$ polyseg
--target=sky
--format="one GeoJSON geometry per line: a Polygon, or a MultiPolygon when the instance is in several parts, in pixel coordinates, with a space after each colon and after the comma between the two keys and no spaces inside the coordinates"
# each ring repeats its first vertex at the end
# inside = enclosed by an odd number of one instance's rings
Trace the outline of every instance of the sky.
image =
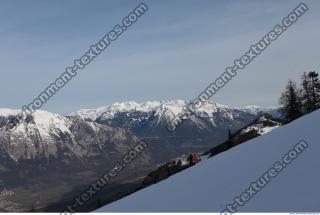
{"type": "MultiPolygon", "coordinates": [[[[149,10],[101,54],[44,105],[42,109],[63,114],[67,114],[82,108],[92,108],[109,105],[115,102],[132,101],[142,102],[152,100],[193,99],[213,81],[229,66],[276,25],[301,2],[293,0],[267,1],[241,0],[237,1],[221,0],[171,0],[157,1],[145,0],[149,10]]],[[[72,0],[66,1],[32,0],[28,1],[2,0],[0,4],[0,61],[1,65],[0,108],[19,108],[31,102],[72,64],[78,58],[116,25],[141,2],[137,1],[111,0],[72,0]]],[[[320,72],[319,41],[320,1],[305,1],[310,10],[304,15],[266,50],[252,62],[213,97],[213,101],[232,106],[254,105],[265,106],[276,106],[280,95],[289,79],[299,81],[302,73],[313,70],[320,72]]]]}

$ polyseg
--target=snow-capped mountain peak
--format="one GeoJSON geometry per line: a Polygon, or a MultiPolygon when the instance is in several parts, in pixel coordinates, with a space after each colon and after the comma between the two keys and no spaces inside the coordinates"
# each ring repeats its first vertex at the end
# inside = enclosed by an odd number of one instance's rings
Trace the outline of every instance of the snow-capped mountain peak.
{"type": "Polygon", "coordinates": [[[161,115],[167,111],[177,114],[182,111],[186,104],[183,100],[177,100],[173,101],[149,101],[142,103],[138,103],[134,101],[124,102],[116,102],[109,106],[104,106],[94,109],[81,109],[69,115],[75,115],[79,116],[84,119],[88,119],[93,121],[102,115],[106,118],[111,118],[115,116],[115,114],[123,112],[141,112],[145,113],[150,112],[155,112],[159,115],[161,115]]]}
{"type": "MultiPolygon", "coordinates": [[[[18,126],[17,127],[13,132],[14,133],[18,134],[25,133],[27,128],[27,127],[31,128],[31,127],[38,130],[40,134],[44,137],[50,136],[50,133],[54,132],[58,130],[62,132],[69,132],[68,123],[68,119],[65,117],[55,113],[53,113],[46,111],[41,110],[37,110],[32,114],[32,118],[31,123],[27,123],[25,122],[18,126]]],[[[0,117],[2,117],[2,123],[3,125],[5,123],[5,119],[11,116],[15,116],[21,113],[21,111],[19,110],[5,109],[0,109],[0,117]]]]}

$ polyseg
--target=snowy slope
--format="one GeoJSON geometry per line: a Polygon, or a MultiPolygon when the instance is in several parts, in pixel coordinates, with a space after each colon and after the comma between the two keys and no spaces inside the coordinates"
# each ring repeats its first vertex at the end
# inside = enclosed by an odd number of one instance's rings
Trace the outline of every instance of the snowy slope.
{"type": "Polygon", "coordinates": [[[197,165],[169,178],[164,181],[140,191],[100,209],[96,212],[221,212],[227,204],[232,203],[234,197],[239,195],[249,187],[250,183],[257,180],[276,162],[281,160],[284,154],[294,147],[302,138],[310,145],[306,150],[263,189],[258,193],[245,205],[238,208],[240,212],[296,212],[300,211],[309,212],[319,211],[320,177],[319,169],[320,157],[320,146],[319,142],[320,136],[320,128],[318,124],[320,120],[320,111],[316,111],[280,128],[274,130],[267,134],[247,142],[232,149],[204,161],[197,165]]]}

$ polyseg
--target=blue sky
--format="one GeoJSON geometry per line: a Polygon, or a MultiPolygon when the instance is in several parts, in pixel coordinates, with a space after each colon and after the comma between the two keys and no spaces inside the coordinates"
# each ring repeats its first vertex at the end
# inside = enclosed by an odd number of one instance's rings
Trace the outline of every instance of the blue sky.
{"type": "MultiPolygon", "coordinates": [[[[104,52],[89,65],[44,105],[43,109],[67,114],[82,108],[96,107],[123,101],[133,100],[137,101],[179,99],[193,99],[224,71],[226,67],[233,64],[234,59],[238,58],[277,24],[301,2],[293,0],[271,1],[238,0],[240,1],[182,0],[168,1],[144,1],[150,9],[104,52]]],[[[1,97],[1,108],[18,108],[29,103],[78,58],[93,44],[122,20],[140,1],[129,1],[117,0],[113,1],[93,0],[62,1],[36,0],[25,1],[9,0],[2,0],[0,6],[0,27],[1,97]]],[[[279,96],[289,78],[298,80],[303,72],[313,70],[320,71],[319,64],[320,37],[319,20],[320,1],[305,1],[309,7],[309,11],[242,72],[214,96],[213,100],[223,104],[235,106],[253,104],[264,106],[276,106],[279,96]]]]}

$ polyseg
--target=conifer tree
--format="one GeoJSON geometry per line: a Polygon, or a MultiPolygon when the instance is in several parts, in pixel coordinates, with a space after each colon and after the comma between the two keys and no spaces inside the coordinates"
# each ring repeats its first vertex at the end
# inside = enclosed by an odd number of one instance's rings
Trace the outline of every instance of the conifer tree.
{"type": "Polygon", "coordinates": [[[294,82],[290,80],[287,85],[285,92],[283,92],[279,101],[279,102],[281,106],[281,110],[285,117],[287,121],[291,121],[296,119],[302,115],[302,104],[300,95],[294,82]]]}

